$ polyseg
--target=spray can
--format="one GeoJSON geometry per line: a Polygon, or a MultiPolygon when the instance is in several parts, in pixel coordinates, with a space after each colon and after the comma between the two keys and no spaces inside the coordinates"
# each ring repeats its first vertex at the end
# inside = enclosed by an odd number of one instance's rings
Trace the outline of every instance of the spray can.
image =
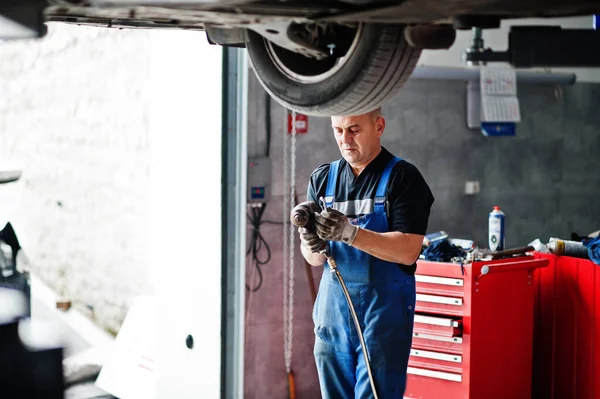
{"type": "Polygon", "coordinates": [[[501,251],[505,249],[505,216],[498,206],[494,206],[493,211],[489,215],[488,225],[489,243],[489,249],[492,251],[501,251]]]}

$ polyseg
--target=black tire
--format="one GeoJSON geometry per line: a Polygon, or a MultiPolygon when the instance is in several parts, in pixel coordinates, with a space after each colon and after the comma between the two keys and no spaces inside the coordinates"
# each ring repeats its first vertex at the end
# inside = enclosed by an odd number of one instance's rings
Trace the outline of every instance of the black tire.
{"type": "MultiPolygon", "coordinates": [[[[400,89],[412,73],[420,55],[421,50],[409,46],[404,37],[404,25],[363,24],[359,29],[353,45],[346,60],[334,73],[329,70],[330,75],[317,82],[309,82],[292,78],[290,74],[285,72],[274,60],[272,54],[277,53],[285,57],[290,56],[288,63],[296,68],[298,64],[306,66],[306,70],[314,69],[312,64],[319,63],[318,68],[329,68],[324,61],[315,61],[280,48],[274,52],[274,46],[257,33],[249,31],[247,47],[250,62],[257,78],[268,93],[283,106],[301,113],[318,116],[345,115],[355,115],[368,112],[380,106],[400,89]]],[[[276,57],[279,62],[281,57],[276,57]]]]}

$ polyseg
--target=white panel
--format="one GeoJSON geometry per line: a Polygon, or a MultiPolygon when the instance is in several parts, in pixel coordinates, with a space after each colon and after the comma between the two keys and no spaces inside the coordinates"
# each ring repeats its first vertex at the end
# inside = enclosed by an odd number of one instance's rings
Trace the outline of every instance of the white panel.
{"type": "Polygon", "coordinates": [[[152,113],[149,117],[151,160],[150,176],[151,184],[151,218],[148,222],[148,229],[153,232],[151,249],[155,276],[157,304],[157,399],[216,399],[220,397],[221,362],[221,220],[222,208],[221,189],[222,47],[208,45],[204,32],[166,31],[154,31],[152,61],[149,66],[153,93],[152,113]],[[186,348],[186,336],[193,335],[194,344],[193,349],[186,348]]]}

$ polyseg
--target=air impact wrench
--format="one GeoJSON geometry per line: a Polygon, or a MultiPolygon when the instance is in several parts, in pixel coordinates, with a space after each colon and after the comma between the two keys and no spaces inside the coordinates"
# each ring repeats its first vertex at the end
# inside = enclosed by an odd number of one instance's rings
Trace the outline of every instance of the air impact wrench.
{"type": "MultiPolygon", "coordinates": [[[[342,289],[353,319],[358,335],[373,394],[375,399],[379,399],[378,398],[367,350],[362,330],[353,304],[349,293],[345,283],[335,261],[331,255],[327,244],[325,241],[323,247],[318,252],[324,255],[330,268],[330,272],[334,274],[338,280],[342,289]]],[[[299,204],[292,209],[290,217],[292,224],[298,227],[303,227],[312,233],[316,232],[315,221],[315,214],[327,209],[324,199],[321,197],[322,208],[316,203],[312,201],[306,201],[299,204]]]]}

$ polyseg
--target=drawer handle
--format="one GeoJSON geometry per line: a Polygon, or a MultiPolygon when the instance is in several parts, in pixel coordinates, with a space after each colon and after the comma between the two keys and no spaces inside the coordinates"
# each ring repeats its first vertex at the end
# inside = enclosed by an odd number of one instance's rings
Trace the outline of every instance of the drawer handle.
{"type": "Polygon", "coordinates": [[[417,323],[436,325],[440,326],[449,327],[459,327],[458,321],[452,319],[448,319],[433,317],[418,315],[414,315],[414,322],[417,323]]]}
{"type": "Polygon", "coordinates": [[[536,268],[540,268],[547,267],[549,263],[548,259],[534,259],[536,260],[531,260],[508,262],[481,266],[480,274],[476,277],[475,281],[477,281],[483,276],[488,274],[518,272],[525,271],[530,272],[536,268]]]}
{"type": "Polygon", "coordinates": [[[456,279],[441,277],[424,275],[420,275],[416,274],[415,277],[416,282],[428,283],[435,284],[453,286],[461,287],[464,285],[464,281],[461,279],[456,279]]]}
{"type": "Polygon", "coordinates": [[[430,370],[417,368],[413,367],[407,367],[407,373],[410,374],[428,377],[446,380],[458,382],[462,382],[462,375],[430,370]]]}
{"type": "Polygon", "coordinates": [[[463,341],[462,337],[446,337],[420,333],[418,332],[414,332],[413,335],[414,338],[433,340],[444,342],[453,343],[462,343],[463,341]]]}
{"type": "Polygon", "coordinates": [[[459,298],[446,297],[422,294],[416,294],[416,300],[418,301],[434,303],[451,305],[462,306],[463,304],[463,300],[459,298]]]}
{"type": "Polygon", "coordinates": [[[462,363],[462,356],[428,351],[416,349],[411,349],[410,354],[413,356],[431,359],[458,363],[462,363]]]}

